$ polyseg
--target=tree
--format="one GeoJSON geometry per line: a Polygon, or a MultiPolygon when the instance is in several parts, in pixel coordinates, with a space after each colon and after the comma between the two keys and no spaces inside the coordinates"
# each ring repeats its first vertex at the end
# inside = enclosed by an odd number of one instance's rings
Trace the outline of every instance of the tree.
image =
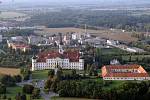
{"type": "Polygon", "coordinates": [[[30,69],[26,68],[21,68],[21,71],[20,71],[23,77],[23,80],[29,80],[31,72],[30,73],[30,69]]]}
{"type": "Polygon", "coordinates": [[[1,83],[6,85],[7,86],[14,86],[15,85],[15,81],[14,78],[9,75],[4,75],[1,79],[1,83]]]}
{"type": "Polygon", "coordinates": [[[25,94],[22,94],[21,96],[21,100],[27,100],[27,98],[25,94]]]}
{"type": "Polygon", "coordinates": [[[22,77],[20,75],[16,75],[15,77],[14,75],[15,82],[21,82],[22,81],[22,77]]]}
{"type": "Polygon", "coordinates": [[[77,75],[76,70],[72,70],[71,72],[71,76],[73,79],[77,79],[76,78],[77,75]]]}
{"type": "Polygon", "coordinates": [[[62,79],[63,73],[61,68],[58,68],[58,70],[56,74],[56,79],[59,81],[62,79]]]}
{"type": "Polygon", "coordinates": [[[48,79],[45,83],[45,87],[43,88],[47,89],[50,89],[52,83],[51,79],[48,79]]]}
{"type": "Polygon", "coordinates": [[[32,93],[34,89],[35,88],[31,85],[24,85],[23,88],[23,93],[29,94],[33,94],[32,93]]]}
{"type": "Polygon", "coordinates": [[[55,76],[55,71],[54,70],[50,70],[48,73],[48,76],[52,78],[53,78],[54,74],[55,76]]]}
{"type": "Polygon", "coordinates": [[[5,94],[6,92],[6,86],[2,84],[0,84],[0,94],[5,94]]]}
{"type": "Polygon", "coordinates": [[[32,98],[35,99],[39,99],[40,97],[40,89],[36,88],[35,87],[32,93],[32,98]]]}
{"type": "Polygon", "coordinates": [[[21,97],[21,93],[20,92],[16,95],[15,99],[18,100],[22,100],[21,97]]]}

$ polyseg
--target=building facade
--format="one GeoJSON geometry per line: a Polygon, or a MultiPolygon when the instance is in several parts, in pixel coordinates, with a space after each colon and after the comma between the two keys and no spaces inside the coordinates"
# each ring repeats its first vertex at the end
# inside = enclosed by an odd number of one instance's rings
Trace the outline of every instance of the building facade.
{"type": "Polygon", "coordinates": [[[109,65],[107,66],[103,66],[102,69],[102,74],[103,80],[149,80],[150,78],[148,74],[144,69],[142,66],[138,65],[109,65]]]}
{"type": "Polygon", "coordinates": [[[32,69],[31,69],[32,71],[39,70],[51,69],[55,69],[59,67],[61,67],[63,69],[69,69],[84,70],[84,59],[82,59],[81,60],[79,51],[66,51],[59,49],[59,51],[54,51],[44,52],[39,54],[35,57],[32,58],[32,69]]]}
{"type": "Polygon", "coordinates": [[[22,43],[13,42],[7,41],[7,43],[8,47],[14,49],[15,51],[20,50],[23,52],[25,52],[31,50],[31,47],[29,45],[22,43]]]}
{"type": "Polygon", "coordinates": [[[2,35],[0,35],[0,43],[1,43],[3,39],[2,35]]]}

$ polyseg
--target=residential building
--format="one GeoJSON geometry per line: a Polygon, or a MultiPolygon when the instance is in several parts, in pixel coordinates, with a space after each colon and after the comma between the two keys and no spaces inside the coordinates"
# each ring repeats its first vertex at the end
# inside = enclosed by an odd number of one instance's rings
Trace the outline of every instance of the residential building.
{"type": "Polygon", "coordinates": [[[116,59],[114,59],[110,61],[110,64],[113,65],[120,65],[120,62],[116,59]]]}
{"type": "Polygon", "coordinates": [[[14,49],[16,52],[16,50],[20,50],[24,52],[28,51],[32,48],[28,45],[23,43],[16,42],[12,42],[8,41],[7,42],[8,47],[14,49]]]}
{"type": "Polygon", "coordinates": [[[148,74],[141,65],[106,65],[108,66],[103,66],[102,69],[102,74],[103,80],[149,80],[150,78],[148,74]]]}

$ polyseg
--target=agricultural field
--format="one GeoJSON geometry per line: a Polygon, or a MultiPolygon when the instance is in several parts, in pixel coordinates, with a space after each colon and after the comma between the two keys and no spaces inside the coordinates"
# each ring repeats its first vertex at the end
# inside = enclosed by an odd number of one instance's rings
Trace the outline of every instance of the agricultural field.
{"type": "Polygon", "coordinates": [[[15,12],[0,12],[0,20],[3,19],[7,19],[5,20],[10,19],[12,19],[18,21],[24,21],[29,18],[31,18],[29,16],[23,13],[15,12]]]}
{"type": "Polygon", "coordinates": [[[14,68],[4,68],[0,67],[0,75],[11,75],[12,76],[21,74],[20,73],[20,69],[14,68]]]}
{"type": "Polygon", "coordinates": [[[0,14],[0,18],[8,19],[13,18],[22,17],[26,16],[26,14],[15,12],[1,12],[0,14]]]}
{"type": "MultiPolygon", "coordinates": [[[[131,36],[132,33],[130,32],[123,32],[120,30],[109,30],[107,29],[103,30],[105,29],[101,30],[96,30],[88,29],[87,32],[91,34],[92,35],[93,35],[103,38],[107,38],[115,40],[125,41],[128,42],[137,41],[138,39],[134,37],[131,36]]],[[[85,31],[84,29],[69,27],[65,27],[67,28],[43,28],[43,29],[39,31],[36,31],[34,32],[40,35],[51,35],[55,33],[64,33],[64,34],[68,32],[84,33],[85,31]]]]}

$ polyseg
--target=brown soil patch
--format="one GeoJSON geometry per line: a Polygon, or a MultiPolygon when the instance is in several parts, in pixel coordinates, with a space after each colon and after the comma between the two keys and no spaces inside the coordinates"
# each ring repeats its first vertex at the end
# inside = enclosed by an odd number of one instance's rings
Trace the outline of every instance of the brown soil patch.
{"type": "Polygon", "coordinates": [[[0,66],[0,74],[3,75],[11,75],[12,76],[21,74],[20,73],[20,69],[14,68],[1,68],[0,66]]]}

